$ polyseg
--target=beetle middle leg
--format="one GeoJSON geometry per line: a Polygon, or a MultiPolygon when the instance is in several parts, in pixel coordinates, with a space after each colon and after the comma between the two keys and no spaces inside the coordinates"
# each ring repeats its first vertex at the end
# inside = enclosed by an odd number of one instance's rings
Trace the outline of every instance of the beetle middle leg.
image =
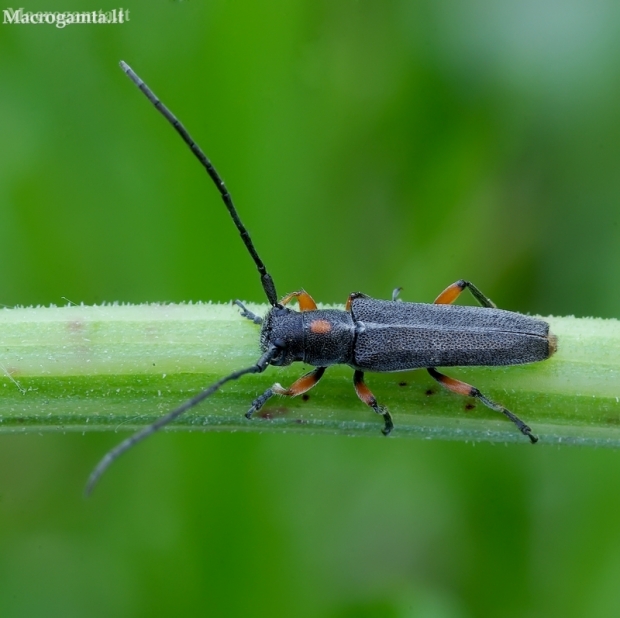
{"type": "Polygon", "coordinates": [[[378,404],[376,398],[365,383],[364,380],[364,371],[356,370],[354,374],[354,386],[357,394],[361,401],[372,408],[377,413],[383,416],[385,424],[382,433],[387,436],[391,432],[394,426],[392,418],[387,408],[378,404]]]}
{"type": "Polygon", "coordinates": [[[515,424],[520,431],[529,438],[532,444],[536,443],[539,439],[531,432],[531,428],[514,414],[501,405],[489,399],[485,396],[476,388],[466,383],[447,376],[439,372],[434,368],[427,368],[428,373],[443,386],[454,393],[462,395],[476,398],[489,408],[502,413],[515,424]]]}
{"type": "Polygon", "coordinates": [[[360,292],[354,292],[349,295],[346,302],[345,307],[345,311],[350,312],[351,310],[352,303],[355,299],[360,298],[369,298],[368,295],[364,294],[360,292]]]}
{"type": "Polygon", "coordinates": [[[317,367],[312,371],[299,378],[288,388],[284,388],[278,383],[276,383],[253,401],[251,408],[245,414],[246,418],[251,419],[252,415],[263,407],[263,406],[273,395],[278,395],[294,397],[302,394],[310,390],[319,382],[325,371],[326,367],[317,367]]]}
{"type": "Polygon", "coordinates": [[[468,288],[474,297],[483,307],[492,308],[496,308],[496,305],[475,286],[471,282],[464,280],[459,280],[446,288],[435,300],[433,304],[450,304],[456,300],[464,290],[466,288],[468,288]]]}

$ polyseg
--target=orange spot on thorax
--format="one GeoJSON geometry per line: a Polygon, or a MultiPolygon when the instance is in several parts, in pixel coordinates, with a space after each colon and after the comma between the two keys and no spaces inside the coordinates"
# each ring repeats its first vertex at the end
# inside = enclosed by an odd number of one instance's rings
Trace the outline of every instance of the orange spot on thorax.
{"type": "Polygon", "coordinates": [[[311,332],[317,334],[325,334],[331,331],[332,327],[329,321],[321,319],[316,319],[311,322],[310,327],[311,332]]]}

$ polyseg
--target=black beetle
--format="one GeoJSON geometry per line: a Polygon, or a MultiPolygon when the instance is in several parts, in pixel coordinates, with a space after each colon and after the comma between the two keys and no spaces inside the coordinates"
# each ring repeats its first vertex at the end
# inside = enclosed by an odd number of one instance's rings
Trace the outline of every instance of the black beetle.
{"type": "Polygon", "coordinates": [[[504,407],[488,399],[476,388],[438,372],[435,367],[516,365],[548,359],[557,349],[557,338],[549,332],[549,324],[543,320],[499,309],[470,282],[459,280],[444,290],[432,304],[400,302],[397,298],[400,289],[394,290],[391,301],[373,299],[361,293],[350,294],[344,310],[318,309],[312,297],[303,290],[289,294],[279,301],[274,284],[238,215],[226,186],[208,159],[183,126],[127,64],[121,61],[121,68],[172,125],[204,167],[216,186],[259,272],[263,288],[271,307],[264,318],[254,314],[236,300],[243,316],[261,325],[260,342],[263,354],[253,366],[231,373],[149,426],[134,434],[104,456],[89,478],[85,493],[90,492],[106,468],[121,454],[178,417],[218,390],[221,386],[246,374],[263,372],[269,365],[282,366],[301,361],[316,368],[285,388],[277,383],[255,399],[245,417],[249,418],[274,395],[295,396],[305,393],[318,383],[328,365],[347,364],[354,369],[354,387],[359,398],[384,418],[383,434],[388,435],[394,427],[388,409],[380,405],[364,381],[364,371],[389,372],[425,368],[434,379],[452,392],[476,398],[489,408],[505,414],[533,444],[538,440],[528,425],[504,407]],[[466,287],[482,307],[456,306],[451,304],[466,287]],[[293,299],[297,300],[300,311],[295,311],[285,306],[293,299]]]}

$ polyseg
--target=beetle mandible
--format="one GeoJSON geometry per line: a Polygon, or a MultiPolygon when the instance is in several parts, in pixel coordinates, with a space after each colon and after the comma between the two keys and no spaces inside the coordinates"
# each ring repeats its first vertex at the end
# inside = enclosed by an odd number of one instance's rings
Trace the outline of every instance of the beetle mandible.
{"type": "Polygon", "coordinates": [[[391,372],[425,368],[436,381],[454,393],[475,398],[488,407],[505,415],[534,444],[538,439],[527,424],[503,406],[489,399],[475,387],[440,373],[435,367],[519,365],[548,359],[557,349],[557,339],[549,330],[549,324],[543,320],[500,309],[469,281],[459,280],[444,290],[432,304],[401,302],[397,300],[399,289],[394,290],[391,301],[373,299],[361,293],[350,293],[344,310],[318,308],[310,295],[302,289],[278,300],[274,282],[258,254],[246,229],[241,221],[225,184],[209,160],[179,121],[125,62],[121,61],[120,67],[171,124],[203,166],[215,184],[258,270],[264,291],[271,307],[264,318],[254,314],[237,301],[242,316],[261,326],[260,337],[261,356],[255,364],[224,377],[155,422],[126,439],[105,455],[89,477],[85,493],[89,494],[105,470],[120,455],[217,391],[226,383],[247,374],[262,373],[269,365],[284,366],[298,361],[316,367],[286,388],[277,383],[255,399],[245,416],[249,419],[274,395],[293,397],[305,393],[318,383],[329,365],[346,364],[354,369],[354,388],[360,400],[384,418],[383,434],[388,435],[394,427],[389,410],[379,404],[364,380],[365,371],[391,372]],[[459,306],[451,304],[467,287],[481,307],[459,306]],[[300,311],[295,311],[287,306],[293,299],[297,300],[300,311]]]}

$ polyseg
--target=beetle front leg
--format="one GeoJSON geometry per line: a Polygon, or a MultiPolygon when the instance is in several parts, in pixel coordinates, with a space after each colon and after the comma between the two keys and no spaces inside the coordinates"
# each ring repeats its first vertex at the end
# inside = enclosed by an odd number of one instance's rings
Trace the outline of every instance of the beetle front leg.
{"type": "Polygon", "coordinates": [[[531,432],[531,428],[514,414],[500,404],[494,402],[486,397],[476,388],[466,383],[447,376],[439,372],[434,368],[427,368],[428,373],[443,386],[449,390],[457,394],[476,398],[489,408],[502,413],[515,424],[520,431],[529,438],[532,444],[536,443],[539,439],[531,432]]]}
{"type": "Polygon", "coordinates": [[[304,290],[299,290],[299,291],[291,293],[284,297],[279,303],[283,306],[287,304],[293,299],[297,299],[300,311],[312,311],[317,310],[317,306],[315,302],[311,296],[304,290]]]}
{"type": "Polygon", "coordinates": [[[450,304],[456,300],[464,290],[465,288],[469,288],[470,292],[474,297],[483,307],[492,308],[496,308],[496,305],[475,286],[471,282],[464,280],[459,280],[448,287],[435,299],[434,304],[450,304]]]}
{"type": "Polygon", "coordinates": [[[245,414],[246,418],[251,419],[254,413],[260,410],[267,401],[274,395],[278,395],[294,397],[302,394],[310,390],[319,382],[325,371],[326,367],[317,367],[317,368],[301,377],[288,388],[282,387],[278,382],[254,400],[250,409],[245,414]]]}
{"type": "Polygon", "coordinates": [[[233,304],[238,306],[241,310],[240,315],[256,324],[262,324],[263,318],[257,315],[250,311],[242,304],[240,300],[233,300],[233,304]]]}
{"type": "Polygon", "coordinates": [[[364,373],[357,369],[354,374],[354,386],[357,394],[361,401],[372,408],[377,413],[383,416],[385,424],[382,432],[385,436],[389,435],[393,428],[394,427],[391,415],[386,407],[378,405],[376,398],[365,383],[364,380],[364,373]]]}

